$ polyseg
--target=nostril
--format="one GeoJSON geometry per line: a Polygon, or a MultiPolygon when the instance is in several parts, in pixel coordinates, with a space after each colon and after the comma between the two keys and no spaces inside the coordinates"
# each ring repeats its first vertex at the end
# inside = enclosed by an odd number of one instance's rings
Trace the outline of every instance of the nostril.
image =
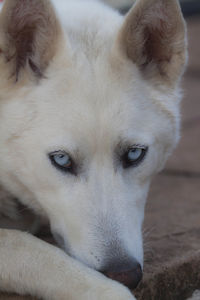
{"type": "Polygon", "coordinates": [[[138,285],[139,283],[142,279],[143,273],[142,274],[142,269],[139,263],[137,263],[130,269],[116,272],[108,271],[103,272],[107,277],[111,279],[119,282],[131,289],[135,289],[138,285]]]}

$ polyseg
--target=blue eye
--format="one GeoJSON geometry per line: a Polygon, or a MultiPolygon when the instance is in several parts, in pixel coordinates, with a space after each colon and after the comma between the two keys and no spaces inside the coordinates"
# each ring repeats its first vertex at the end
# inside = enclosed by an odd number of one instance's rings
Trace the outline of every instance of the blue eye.
{"type": "Polygon", "coordinates": [[[68,154],[64,154],[60,153],[62,154],[57,154],[53,155],[53,160],[54,158],[55,163],[58,163],[56,164],[63,167],[68,166],[68,168],[71,164],[71,160],[68,154]]]}
{"type": "Polygon", "coordinates": [[[133,162],[136,161],[141,157],[143,149],[139,148],[134,148],[130,150],[129,151],[127,154],[127,156],[128,160],[133,162]]]}
{"type": "Polygon", "coordinates": [[[130,166],[134,167],[138,166],[139,163],[141,163],[145,156],[148,149],[147,147],[143,146],[136,146],[128,149],[122,157],[123,167],[125,168],[132,167],[130,166]]]}
{"type": "Polygon", "coordinates": [[[49,157],[53,165],[59,169],[65,172],[72,172],[73,168],[73,161],[69,155],[64,151],[57,151],[52,153],[51,154],[50,152],[49,157]]]}

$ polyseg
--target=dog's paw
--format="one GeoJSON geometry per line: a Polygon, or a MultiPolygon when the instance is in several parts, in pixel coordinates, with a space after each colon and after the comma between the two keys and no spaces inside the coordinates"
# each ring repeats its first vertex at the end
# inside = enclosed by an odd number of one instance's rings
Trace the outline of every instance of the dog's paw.
{"type": "Polygon", "coordinates": [[[136,300],[136,299],[130,291],[126,288],[122,286],[119,287],[121,288],[111,288],[106,290],[100,295],[99,295],[97,299],[100,300],[114,300],[112,299],[119,300],[136,300]]]}
{"type": "Polygon", "coordinates": [[[93,299],[96,300],[136,300],[136,299],[130,291],[125,287],[124,286],[113,281],[114,282],[109,282],[109,285],[107,282],[103,285],[102,286],[97,288],[93,288],[93,289],[88,291],[84,298],[84,300],[89,300],[93,299]]]}

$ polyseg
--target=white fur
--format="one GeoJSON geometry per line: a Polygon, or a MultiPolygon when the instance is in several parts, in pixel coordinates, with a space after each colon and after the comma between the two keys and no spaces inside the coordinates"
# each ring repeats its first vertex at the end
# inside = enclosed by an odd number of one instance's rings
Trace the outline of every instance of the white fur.
{"type": "MultiPolygon", "coordinates": [[[[164,86],[156,88],[142,78],[136,66],[124,59],[116,64],[114,58],[118,55],[113,46],[118,32],[123,22],[123,17],[103,4],[95,1],[62,1],[53,0],[54,4],[60,17],[65,35],[65,47],[61,48],[49,66],[44,78],[38,85],[31,82],[12,95],[0,93],[0,182],[14,195],[37,212],[48,217],[53,233],[57,233],[64,238],[63,248],[72,256],[90,267],[99,270],[103,267],[107,259],[112,244],[121,255],[134,257],[143,266],[142,229],[145,203],[151,179],[154,174],[161,170],[176,144],[179,136],[179,104],[180,94],[178,88],[170,89],[164,86]],[[137,168],[123,169],[119,163],[115,165],[114,152],[118,144],[123,141],[133,145],[141,144],[149,147],[146,158],[137,168]],[[48,152],[63,150],[81,160],[82,170],[78,177],[68,174],[63,174],[53,167],[48,158],[48,152]]],[[[131,299],[130,295],[123,297],[123,292],[114,298],[108,297],[97,299],[131,299]]],[[[87,298],[81,297],[81,299],[95,299],[91,295],[87,298]]],[[[82,293],[77,291],[77,296],[82,293]]],[[[128,292],[124,289],[124,295],[128,292]]]]}

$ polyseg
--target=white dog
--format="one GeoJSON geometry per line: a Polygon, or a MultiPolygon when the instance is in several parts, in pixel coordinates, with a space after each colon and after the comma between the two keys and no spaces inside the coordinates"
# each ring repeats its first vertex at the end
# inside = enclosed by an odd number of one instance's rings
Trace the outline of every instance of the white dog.
{"type": "Polygon", "coordinates": [[[26,233],[19,231],[0,229],[0,284],[1,290],[37,296],[44,299],[69,300],[130,300],[135,298],[124,285],[133,288],[141,281],[143,261],[142,228],[145,202],[152,176],[162,169],[179,138],[179,103],[181,96],[179,84],[186,63],[187,49],[185,24],[177,0],[138,0],[125,18],[117,12],[98,1],[86,0],[56,0],[52,3],[48,0],[5,0],[0,18],[0,182],[9,192],[18,198],[21,202],[49,220],[52,232],[63,250],[48,244],[26,233]]]}

